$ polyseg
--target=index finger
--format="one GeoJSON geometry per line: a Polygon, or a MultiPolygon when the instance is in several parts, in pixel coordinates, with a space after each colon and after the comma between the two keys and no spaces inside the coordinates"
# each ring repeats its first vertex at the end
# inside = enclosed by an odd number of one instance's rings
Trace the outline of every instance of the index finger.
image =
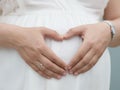
{"type": "Polygon", "coordinates": [[[90,49],[90,47],[87,42],[87,41],[84,40],[81,46],[73,58],[70,62],[68,66],[68,69],[70,69],[74,67],[86,54],[90,49]]]}
{"type": "Polygon", "coordinates": [[[51,61],[60,67],[64,69],[66,69],[66,65],[64,61],[57,56],[48,46],[44,45],[45,46],[42,52],[40,53],[49,59],[51,61]]]}

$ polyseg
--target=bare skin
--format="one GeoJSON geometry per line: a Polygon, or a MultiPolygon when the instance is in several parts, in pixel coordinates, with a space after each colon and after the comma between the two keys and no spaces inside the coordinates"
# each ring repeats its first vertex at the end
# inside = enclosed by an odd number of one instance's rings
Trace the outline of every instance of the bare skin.
{"type": "Polygon", "coordinates": [[[115,26],[116,30],[116,33],[115,38],[112,42],[111,39],[110,27],[106,24],[102,22],[94,24],[90,24],[86,25],[78,26],[71,29],[65,35],[61,36],[56,32],[53,30],[43,27],[39,27],[26,28],[18,26],[7,24],[0,24],[0,46],[8,48],[6,47],[14,48],[18,51],[21,56],[26,62],[29,65],[37,72],[42,76],[49,79],[50,78],[54,78],[59,79],[63,76],[66,75],[66,68],[70,69],[69,70],[69,73],[76,75],[78,75],[81,73],[83,73],[91,69],[97,62],[103,53],[105,49],[109,46],[116,46],[120,45],[120,11],[118,10],[120,7],[119,5],[120,1],[120,0],[110,0],[110,1],[106,9],[105,8],[105,13],[104,18],[111,21],[115,26]],[[60,41],[66,39],[68,39],[73,37],[75,36],[79,36],[83,38],[83,43],[82,45],[76,54],[68,65],[65,64],[59,57],[55,55],[51,49],[47,47],[44,40],[46,37],[51,38],[55,40],[60,41]],[[39,63],[43,64],[44,68],[41,69],[38,65],[39,63]],[[114,10],[114,14],[113,12],[114,10]]]}

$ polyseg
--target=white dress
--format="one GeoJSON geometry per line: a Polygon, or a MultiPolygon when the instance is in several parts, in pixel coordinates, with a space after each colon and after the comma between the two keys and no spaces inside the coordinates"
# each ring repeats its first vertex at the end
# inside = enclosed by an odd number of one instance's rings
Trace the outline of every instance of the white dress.
{"type": "MultiPolygon", "coordinates": [[[[109,1],[107,0],[1,0],[0,3],[1,16],[0,17],[0,23],[6,23],[13,24],[26,27],[38,27],[43,26],[56,30],[58,33],[63,34],[67,32],[70,28],[81,25],[86,24],[96,23],[102,21],[103,19],[104,10],[107,5],[109,1]]],[[[92,69],[85,73],[78,75],[79,76],[68,75],[59,80],[53,79],[46,79],[36,73],[31,67],[27,65],[17,52],[16,50],[12,49],[0,48],[0,90],[109,90],[110,80],[110,57],[108,49],[106,49],[104,53],[97,63],[92,69]]],[[[50,39],[46,40],[47,45],[62,59],[67,63],[69,62],[79,48],[82,42],[82,40],[78,37],[71,38],[73,39],[62,41],[64,42],[58,42],[50,39]]]]}

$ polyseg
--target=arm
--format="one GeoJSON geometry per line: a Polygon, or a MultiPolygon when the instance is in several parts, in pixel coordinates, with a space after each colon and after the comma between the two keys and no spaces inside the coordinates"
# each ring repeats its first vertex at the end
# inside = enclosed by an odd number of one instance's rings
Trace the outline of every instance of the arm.
{"type": "Polygon", "coordinates": [[[21,41],[19,40],[18,39],[18,34],[21,32],[19,32],[22,28],[18,26],[14,25],[0,23],[0,47],[4,47],[15,48],[19,45],[21,41]]]}
{"type": "Polygon", "coordinates": [[[110,0],[110,2],[108,4],[107,8],[105,10],[104,19],[112,21],[113,25],[115,26],[116,32],[114,39],[112,40],[109,46],[114,47],[120,45],[120,9],[119,11],[120,5],[120,0],[110,0]]]}

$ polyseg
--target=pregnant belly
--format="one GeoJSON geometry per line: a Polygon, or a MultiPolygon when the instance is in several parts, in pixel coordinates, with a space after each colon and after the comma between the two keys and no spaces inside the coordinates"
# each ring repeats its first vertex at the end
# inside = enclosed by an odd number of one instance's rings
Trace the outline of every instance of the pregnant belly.
{"type": "MultiPolygon", "coordinates": [[[[80,16],[75,14],[73,15],[74,14],[60,13],[52,13],[54,12],[50,13],[49,15],[45,13],[37,14],[26,15],[16,16],[9,16],[1,17],[0,20],[1,20],[0,22],[5,23],[14,24],[19,26],[28,27],[39,27],[43,26],[51,29],[56,31],[60,34],[64,34],[68,31],[69,31],[70,28],[78,26],[84,24],[97,22],[97,20],[93,20],[89,19],[86,21],[87,20],[82,20],[85,18],[80,18],[80,16]]],[[[81,38],[76,36],[77,37],[74,37],[68,40],[65,40],[61,42],[56,41],[48,39],[46,40],[46,44],[52,49],[54,53],[58,56],[64,61],[67,63],[69,63],[69,62],[75,54],[80,47],[80,46],[82,42],[81,38]]],[[[81,17],[83,17],[82,15],[81,17]]]]}
{"type": "MultiPolygon", "coordinates": [[[[28,88],[24,90],[33,90],[34,87],[31,86],[36,86],[41,88],[42,84],[44,88],[43,82],[44,84],[45,82],[45,86],[52,87],[61,87],[65,88],[69,90],[74,90],[74,87],[82,87],[78,90],[90,90],[88,89],[83,89],[85,88],[94,87],[96,83],[96,86],[100,85],[99,84],[99,79],[104,84],[107,82],[105,81],[109,81],[109,77],[108,75],[110,71],[109,69],[110,67],[110,60],[108,51],[105,52],[101,58],[96,66],[88,72],[84,74],[80,74],[79,77],[74,77],[69,75],[66,77],[58,81],[56,80],[50,79],[52,80],[46,80],[46,81],[32,70],[24,61],[17,52],[17,51],[10,49],[0,49],[0,81],[2,81],[2,85],[4,84],[7,89],[6,85],[9,85],[10,87],[14,87],[18,85],[18,88],[21,82],[21,85],[25,84],[26,88],[27,86],[28,88]],[[8,82],[6,82],[6,78],[8,82]],[[15,83],[11,83],[11,81],[13,82],[15,83]],[[86,87],[83,86],[86,85],[86,87]],[[70,86],[69,88],[67,87],[70,86]],[[96,82],[97,80],[97,84],[96,82]]],[[[36,14],[32,13],[32,15],[13,16],[9,16],[0,18],[0,22],[5,23],[15,24],[20,26],[27,27],[38,27],[43,26],[52,29],[56,31],[60,34],[65,34],[70,28],[84,24],[88,24],[98,22],[97,18],[95,21],[95,17],[93,18],[84,17],[84,15],[80,15],[76,14],[76,15],[67,14],[63,13],[59,14],[55,12],[56,13],[50,14],[43,13],[41,14],[36,14]]],[[[61,42],[56,41],[49,39],[46,40],[46,44],[52,49],[54,53],[67,63],[69,63],[72,58],[80,47],[82,43],[82,42],[81,38],[76,36],[68,40],[65,40],[61,42]]],[[[56,89],[48,89],[47,87],[47,90],[58,90],[56,89]]],[[[100,89],[101,90],[106,90],[104,89],[100,89]]],[[[94,89],[94,90],[98,90],[98,89],[94,89]]],[[[101,86],[97,87],[100,88],[101,86]]]]}
{"type": "Polygon", "coordinates": [[[81,38],[76,36],[77,37],[70,38],[72,39],[61,41],[63,42],[59,42],[52,40],[48,40],[46,41],[47,45],[51,48],[56,55],[61,58],[64,62],[69,63],[70,61],[77,52],[79,48],[80,50],[80,44],[81,46],[82,42],[81,38]]]}

